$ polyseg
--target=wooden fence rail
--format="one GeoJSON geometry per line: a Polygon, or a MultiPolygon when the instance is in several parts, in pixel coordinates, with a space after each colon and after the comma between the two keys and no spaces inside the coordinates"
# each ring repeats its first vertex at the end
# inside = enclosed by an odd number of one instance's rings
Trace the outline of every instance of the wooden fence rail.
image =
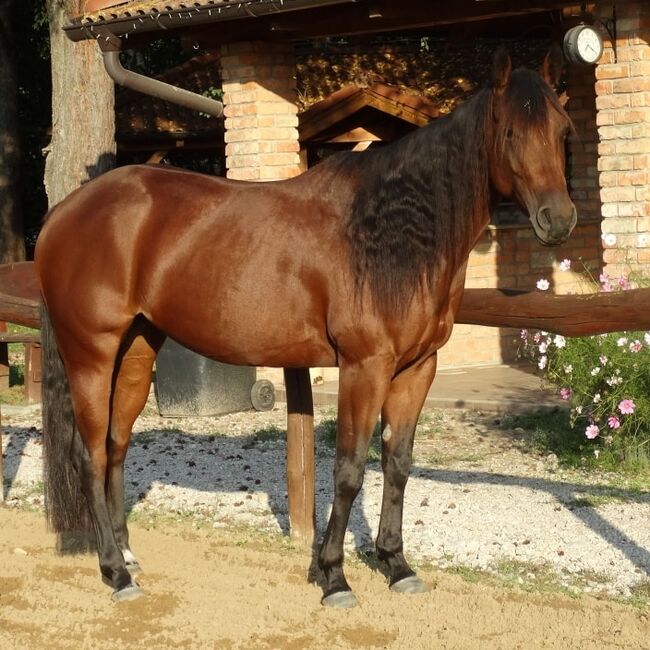
{"type": "Polygon", "coordinates": [[[457,323],[489,326],[539,329],[566,336],[583,336],[627,330],[650,330],[650,289],[638,289],[605,293],[573,295],[559,295],[538,291],[517,291],[493,289],[466,289],[456,319],[457,323]]]}

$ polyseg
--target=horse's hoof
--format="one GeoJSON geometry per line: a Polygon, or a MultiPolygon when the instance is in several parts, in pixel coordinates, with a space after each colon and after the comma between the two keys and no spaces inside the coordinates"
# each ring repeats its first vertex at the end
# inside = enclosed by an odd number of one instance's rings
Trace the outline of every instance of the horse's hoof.
{"type": "Polygon", "coordinates": [[[415,574],[402,579],[390,585],[390,588],[393,592],[407,594],[411,594],[424,593],[428,591],[426,584],[418,577],[415,574]]]}
{"type": "Polygon", "coordinates": [[[115,602],[122,602],[131,601],[136,599],[144,595],[144,592],[137,584],[133,583],[125,588],[119,590],[115,590],[112,595],[112,600],[115,602]]]}
{"type": "Polygon", "coordinates": [[[358,605],[357,599],[352,591],[338,591],[322,598],[321,603],[323,606],[342,609],[347,609],[352,608],[358,605]]]}

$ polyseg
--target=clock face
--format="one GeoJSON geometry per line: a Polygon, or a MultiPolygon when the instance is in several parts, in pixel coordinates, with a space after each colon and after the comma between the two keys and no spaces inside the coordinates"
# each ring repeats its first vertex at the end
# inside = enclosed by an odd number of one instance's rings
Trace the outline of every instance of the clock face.
{"type": "Polygon", "coordinates": [[[595,63],[600,57],[602,53],[602,42],[597,32],[593,29],[589,27],[585,27],[578,33],[576,45],[578,52],[582,59],[587,63],[595,63]]]}

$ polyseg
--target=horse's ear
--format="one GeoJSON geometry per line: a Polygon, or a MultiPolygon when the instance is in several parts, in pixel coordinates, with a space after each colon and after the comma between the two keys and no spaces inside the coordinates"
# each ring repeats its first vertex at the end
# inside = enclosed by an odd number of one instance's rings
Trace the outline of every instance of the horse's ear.
{"type": "Polygon", "coordinates": [[[502,90],[509,84],[512,68],[511,60],[508,52],[505,47],[501,46],[496,51],[493,58],[491,75],[493,88],[497,90],[502,90]]]}
{"type": "Polygon", "coordinates": [[[540,70],[540,75],[549,86],[554,87],[559,83],[562,73],[563,61],[562,48],[556,43],[554,43],[545,57],[540,70]]]}

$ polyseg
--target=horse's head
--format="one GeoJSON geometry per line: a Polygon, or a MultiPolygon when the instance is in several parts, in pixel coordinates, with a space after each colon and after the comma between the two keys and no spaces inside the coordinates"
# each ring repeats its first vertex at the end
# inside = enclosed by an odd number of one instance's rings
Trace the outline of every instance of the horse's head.
{"type": "Polygon", "coordinates": [[[527,211],[537,237],[545,245],[559,244],[567,239],[577,221],[576,209],[568,194],[565,176],[565,140],[572,128],[571,122],[552,87],[557,83],[561,71],[562,57],[560,50],[551,50],[545,59],[540,73],[522,69],[512,72],[510,58],[505,50],[498,50],[494,57],[492,75],[492,136],[488,152],[491,184],[502,197],[513,198],[527,211]]]}

